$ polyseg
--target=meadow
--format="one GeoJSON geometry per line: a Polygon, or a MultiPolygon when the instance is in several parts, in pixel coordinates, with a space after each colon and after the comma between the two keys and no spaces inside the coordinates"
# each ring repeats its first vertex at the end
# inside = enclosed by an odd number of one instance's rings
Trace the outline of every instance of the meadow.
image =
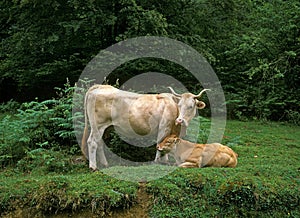
{"type": "MultiPolygon", "coordinates": [[[[85,162],[80,160],[78,154],[74,155],[60,153],[59,155],[46,149],[38,151],[30,157],[26,156],[13,166],[4,167],[0,173],[0,214],[4,217],[23,217],[29,215],[33,217],[80,217],[84,216],[97,217],[132,217],[133,215],[143,217],[300,217],[300,127],[284,123],[274,122],[250,121],[245,122],[228,120],[222,143],[231,147],[239,154],[237,168],[217,168],[183,169],[178,168],[161,178],[148,181],[126,181],[126,177],[138,177],[141,172],[146,172],[150,170],[163,171],[164,167],[160,165],[154,165],[134,167],[113,167],[97,172],[91,172],[85,162]],[[109,175],[118,174],[123,180],[117,179],[109,175]]],[[[201,122],[202,127],[207,127],[210,122],[201,122]]]]}
{"type": "MultiPolygon", "coordinates": [[[[15,0],[11,1],[0,1],[1,14],[0,79],[0,217],[34,217],[39,218],[48,217],[121,217],[186,218],[201,217],[300,217],[300,70],[300,0],[281,0],[271,1],[251,0],[247,1],[237,0],[121,0],[83,1],[75,0],[61,1],[15,0]],[[156,164],[133,166],[115,166],[95,172],[90,171],[86,162],[82,159],[79,144],[83,131],[83,104],[86,90],[94,84],[108,84],[133,91],[146,93],[148,89],[131,87],[130,82],[151,87],[150,93],[167,92],[169,84],[179,92],[181,87],[195,94],[207,87],[215,91],[216,96],[224,96],[213,88],[222,84],[226,101],[218,103],[226,108],[228,120],[222,142],[239,154],[237,168],[214,168],[186,169],[156,164]],[[136,80],[149,73],[160,74],[167,77],[136,80]],[[163,38],[174,43],[163,43],[163,38]],[[142,39],[144,43],[134,43],[137,36],[137,42],[142,39]],[[176,89],[172,81],[179,85],[176,89]],[[129,47],[127,42],[134,42],[129,47]]],[[[137,162],[154,160],[156,146],[144,148],[127,144],[112,132],[104,139],[113,153],[124,159],[137,162]]],[[[198,113],[202,116],[191,125],[187,139],[196,139],[200,142],[205,142],[210,133],[210,120],[203,118],[225,110],[214,107],[207,94],[200,98],[208,105],[198,113]]],[[[118,163],[118,159],[108,158],[110,162],[118,163]]]]}

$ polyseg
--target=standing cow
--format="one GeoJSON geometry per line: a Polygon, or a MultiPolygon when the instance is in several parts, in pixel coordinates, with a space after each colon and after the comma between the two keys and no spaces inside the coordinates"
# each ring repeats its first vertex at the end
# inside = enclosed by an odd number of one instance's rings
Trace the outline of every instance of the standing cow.
{"type": "MultiPolygon", "coordinates": [[[[85,157],[89,159],[89,167],[93,170],[97,170],[96,156],[100,158],[100,163],[106,167],[108,164],[104,152],[104,142],[102,138],[105,129],[112,125],[114,126],[116,130],[124,136],[136,138],[146,136],[152,136],[156,138],[157,143],[161,142],[165,137],[171,134],[179,135],[180,127],[186,127],[191,119],[195,116],[197,108],[201,109],[205,107],[205,103],[201,101],[197,100],[207,89],[202,90],[197,96],[190,93],[178,94],[169,86],[172,93],[152,94],[139,94],[120,90],[108,85],[94,85],[86,93],[84,106],[85,114],[85,126],[82,140],[81,149],[85,157]],[[91,127],[91,131],[88,138],[88,120],[91,127]],[[86,139],[88,145],[86,147],[86,139]]],[[[158,161],[161,157],[161,153],[158,150],[154,161],[158,161]]]]}

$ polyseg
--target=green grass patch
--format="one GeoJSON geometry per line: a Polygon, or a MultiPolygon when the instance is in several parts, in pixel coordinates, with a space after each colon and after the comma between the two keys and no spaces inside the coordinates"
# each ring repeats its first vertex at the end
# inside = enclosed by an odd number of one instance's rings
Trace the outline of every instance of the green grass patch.
{"type": "Polygon", "coordinates": [[[79,173],[60,175],[56,174],[40,175],[36,174],[32,175],[25,175],[9,172],[1,172],[0,185],[0,195],[1,213],[3,213],[14,210],[20,207],[26,207],[30,208],[34,211],[39,211],[44,214],[52,214],[62,212],[72,213],[86,209],[93,213],[103,216],[109,214],[114,209],[120,208],[123,209],[128,208],[134,201],[137,191],[138,183],[133,183],[121,181],[108,176],[100,172],[92,173],[88,171],[79,173]]]}
{"type": "Polygon", "coordinates": [[[156,217],[300,217],[300,127],[277,123],[228,121],[222,143],[232,147],[239,155],[237,168],[233,169],[221,168],[183,169],[179,169],[162,179],[148,183],[148,191],[154,195],[154,204],[151,211],[151,216],[156,217]]]}
{"type": "Polygon", "coordinates": [[[244,172],[239,169],[220,169],[204,168],[202,169],[178,169],[167,177],[149,183],[147,187],[148,192],[154,196],[152,209],[150,213],[152,217],[277,217],[281,216],[286,217],[297,217],[300,215],[299,210],[299,181],[291,181],[288,179],[279,179],[275,176],[271,178],[266,179],[262,176],[251,176],[248,172],[244,172]]]}
{"type": "Polygon", "coordinates": [[[101,170],[101,172],[118,179],[126,181],[143,182],[148,182],[154,180],[156,180],[168,175],[178,168],[175,166],[170,166],[154,164],[152,165],[146,165],[135,167],[118,166],[105,169],[101,170]]]}
{"type": "MultiPolygon", "coordinates": [[[[42,214],[69,213],[77,213],[83,210],[87,210],[100,216],[105,216],[116,210],[127,210],[136,204],[139,187],[138,181],[146,182],[144,178],[149,178],[146,185],[146,191],[150,196],[149,217],[300,217],[300,127],[278,123],[228,121],[222,143],[231,147],[239,154],[237,167],[233,169],[225,168],[173,169],[169,172],[165,170],[169,167],[157,165],[149,165],[137,167],[124,167],[118,166],[105,169],[94,173],[90,172],[86,164],[76,164],[69,162],[72,158],[50,150],[42,149],[30,152],[12,168],[3,169],[0,174],[0,211],[1,215],[19,208],[29,208],[42,214]],[[154,179],[159,173],[168,175],[158,179],[154,179]]],[[[205,122],[200,125],[208,125],[204,127],[209,129],[209,123],[205,122]]],[[[198,137],[203,140],[203,134],[198,137]]]]}

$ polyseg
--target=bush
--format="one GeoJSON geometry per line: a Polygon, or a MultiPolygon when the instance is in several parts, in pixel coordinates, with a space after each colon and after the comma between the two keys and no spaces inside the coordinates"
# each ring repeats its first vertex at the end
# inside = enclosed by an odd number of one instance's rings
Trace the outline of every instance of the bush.
{"type": "Polygon", "coordinates": [[[46,173],[53,172],[61,173],[70,171],[72,168],[72,166],[69,158],[64,155],[63,152],[59,151],[47,150],[42,148],[38,148],[38,149],[33,150],[26,153],[25,157],[19,161],[18,161],[17,165],[18,169],[24,172],[28,172],[37,171],[46,173]]]}
{"type": "MultiPolygon", "coordinates": [[[[69,82],[67,82],[64,88],[56,88],[58,97],[40,102],[37,100],[22,104],[15,115],[7,115],[1,120],[0,125],[2,132],[2,136],[0,140],[0,164],[3,166],[14,163],[21,159],[25,154],[33,150],[42,148],[49,149],[60,150],[64,149],[71,153],[79,152],[79,147],[76,140],[72,120],[73,122],[72,111],[72,100],[74,89],[75,88],[70,86],[69,82]]],[[[77,116],[82,116],[82,114],[77,114],[77,116]]]]}
{"type": "Polygon", "coordinates": [[[28,150],[28,147],[29,139],[25,136],[24,131],[22,126],[23,124],[21,121],[10,115],[7,115],[1,120],[0,125],[1,132],[0,143],[0,162],[1,166],[5,166],[14,163],[24,155],[26,150],[28,150]]]}
{"type": "Polygon", "coordinates": [[[11,99],[11,100],[5,103],[0,104],[0,113],[13,113],[17,112],[17,110],[20,106],[21,105],[17,102],[11,99]]]}

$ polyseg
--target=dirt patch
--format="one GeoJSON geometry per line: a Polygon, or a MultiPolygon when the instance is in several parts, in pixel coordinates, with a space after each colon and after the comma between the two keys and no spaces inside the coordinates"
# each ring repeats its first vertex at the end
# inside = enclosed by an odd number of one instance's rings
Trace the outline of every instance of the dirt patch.
{"type": "Polygon", "coordinates": [[[142,218],[149,218],[148,213],[149,206],[151,205],[151,197],[146,191],[146,183],[144,182],[140,182],[139,184],[139,188],[137,194],[137,202],[130,208],[126,210],[122,210],[114,211],[111,216],[108,217],[112,218],[137,218],[135,217],[142,218]]]}
{"type": "Polygon", "coordinates": [[[36,211],[29,208],[18,208],[13,211],[6,214],[3,214],[2,217],[5,218],[35,218],[44,217],[41,213],[37,212],[36,211]]]}
{"type": "MultiPolygon", "coordinates": [[[[130,208],[126,209],[121,209],[112,211],[110,215],[104,217],[111,218],[149,218],[148,213],[149,206],[151,205],[151,197],[146,191],[146,182],[141,182],[138,189],[136,202],[130,208]]],[[[40,211],[34,209],[26,208],[22,208],[20,207],[13,211],[3,214],[3,218],[65,218],[69,217],[76,218],[84,218],[86,217],[95,218],[99,217],[99,214],[95,214],[90,210],[86,209],[81,211],[79,211],[72,213],[60,213],[52,215],[45,215],[40,211]]]]}

